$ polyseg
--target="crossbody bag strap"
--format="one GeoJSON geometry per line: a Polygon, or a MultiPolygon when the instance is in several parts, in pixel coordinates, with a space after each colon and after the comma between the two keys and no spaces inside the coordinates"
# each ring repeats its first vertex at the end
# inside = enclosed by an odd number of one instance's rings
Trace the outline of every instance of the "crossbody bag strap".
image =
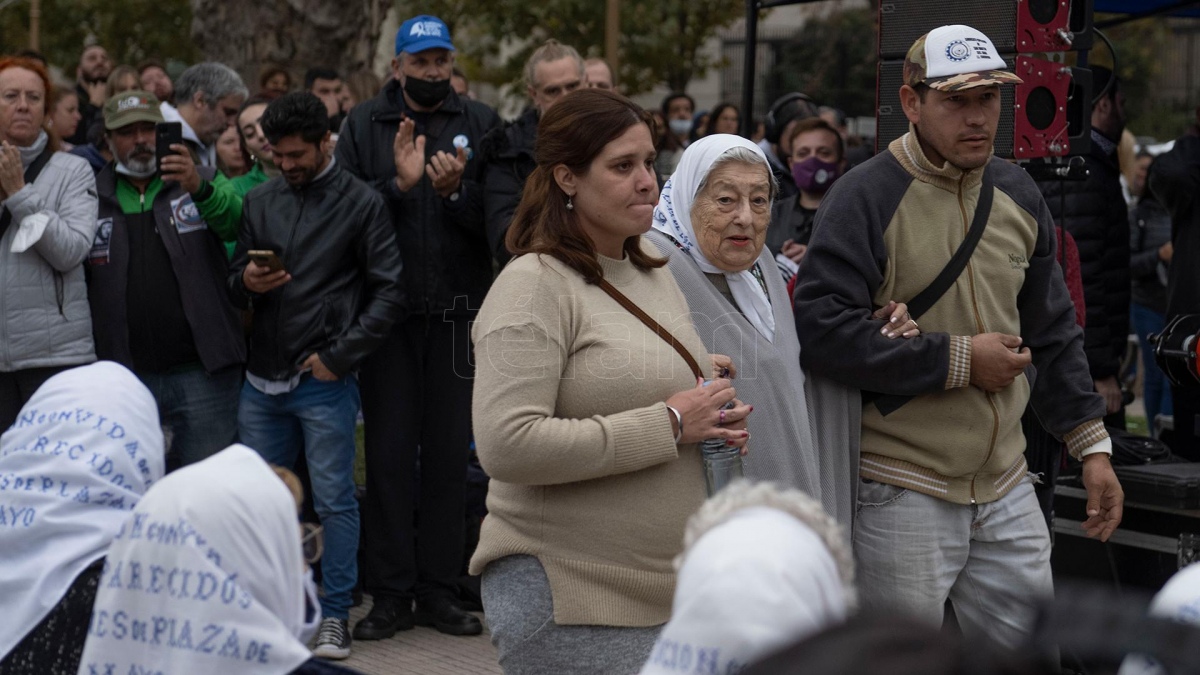
{"type": "MultiPolygon", "coordinates": [[[[968,233],[947,264],[930,284],[907,303],[909,315],[915,320],[930,309],[956,281],[969,262],[982,236],[990,216],[994,193],[991,162],[983,170],[979,196],[972,221],[968,233]]],[[[884,416],[896,411],[911,400],[913,396],[862,391],[863,404],[874,402],[878,410],[884,416]]]]}
{"type": "Polygon", "coordinates": [[[969,262],[983,234],[990,216],[994,192],[990,161],[983,171],[978,201],[970,228],[966,236],[950,260],[933,282],[907,303],[909,313],[913,318],[917,318],[929,310],[955,282],[969,262]]]}
{"type": "MultiPolygon", "coordinates": [[[[37,178],[52,156],[54,152],[48,145],[24,172],[24,181],[26,185],[32,184],[37,178]]],[[[11,223],[12,219],[12,213],[5,207],[0,215],[0,237],[2,237],[11,223]]]]}
{"type": "Polygon", "coordinates": [[[653,319],[627,297],[606,280],[600,279],[597,285],[632,314],[640,320],[660,337],[674,348],[685,361],[696,377],[706,379],[705,373],[694,358],[688,351],[668,330],[653,319]]]}

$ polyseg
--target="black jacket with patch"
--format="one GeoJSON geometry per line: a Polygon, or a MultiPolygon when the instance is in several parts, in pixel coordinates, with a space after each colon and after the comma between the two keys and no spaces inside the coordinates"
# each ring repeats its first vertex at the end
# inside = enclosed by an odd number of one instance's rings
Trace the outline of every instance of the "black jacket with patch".
{"type": "Polygon", "coordinates": [[[479,147],[487,133],[501,124],[497,113],[485,104],[460,98],[452,91],[439,109],[427,115],[406,110],[400,83],[392,80],[376,97],[355,107],[346,119],[335,150],[339,165],[383,196],[403,259],[403,283],[406,295],[405,313],[439,315],[444,311],[472,314],[480,307],[493,278],[492,260],[484,225],[483,164],[479,147]],[[407,115],[417,121],[416,135],[426,135],[426,159],[441,150],[454,155],[457,142],[468,148],[468,159],[457,199],[443,198],[435,191],[427,175],[414,187],[403,194],[397,187],[393,145],[400,121],[407,115]]]}

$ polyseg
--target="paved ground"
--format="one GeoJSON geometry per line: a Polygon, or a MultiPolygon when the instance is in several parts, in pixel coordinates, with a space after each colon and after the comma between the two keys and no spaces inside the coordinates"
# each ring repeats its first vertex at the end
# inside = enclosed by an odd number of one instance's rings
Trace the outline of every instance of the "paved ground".
{"type": "MultiPolygon", "coordinates": [[[[444,635],[431,628],[417,627],[412,630],[399,632],[393,639],[378,641],[357,641],[353,643],[351,658],[340,663],[369,675],[476,675],[501,673],[485,623],[485,631],[481,636],[465,637],[444,635]]],[[[370,608],[369,595],[360,606],[351,610],[351,626],[363,617],[370,608]]]]}

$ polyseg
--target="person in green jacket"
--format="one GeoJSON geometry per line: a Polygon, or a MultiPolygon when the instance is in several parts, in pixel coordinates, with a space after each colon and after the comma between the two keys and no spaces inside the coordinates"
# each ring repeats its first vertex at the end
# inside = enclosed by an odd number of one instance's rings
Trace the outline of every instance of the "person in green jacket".
{"type": "Polygon", "coordinates": [[[98,196],[97,231],[86,261],[88,294],[97,359],[115,361],[131,369],[155,396],[163,426],[172,432],[168,465],[191,464],[218,452],[236,440],[238,398],[247,351],[240,318],[223,287],[229,264],[221,242],[236,238],[241,225],[242,199],[225,177],[210,167],[196,166],[183,143],[170,146],[174,153],[157,158],[155,125],[163,120],[157,99],[147,91],[129,91],[110,98],[103,108],[106,137],[114,159],[95,177],[98,196]]]}
{"type": "MultiPolygon", "coordinates": [[[[262,96],[253,96],[244,103],[237,117],[237,127],[242,144],[253,160],[253,166],[248,173],[231,179],[232,186],[239,196],[244,197],[249,191],[272,178],[277,177],[280,173],[273,160],[270,143],[262,132],[259,122],[270,100],[262,96]]],[[[228,256],[232,259],[237,238],[225,242],[228,256]]]]}

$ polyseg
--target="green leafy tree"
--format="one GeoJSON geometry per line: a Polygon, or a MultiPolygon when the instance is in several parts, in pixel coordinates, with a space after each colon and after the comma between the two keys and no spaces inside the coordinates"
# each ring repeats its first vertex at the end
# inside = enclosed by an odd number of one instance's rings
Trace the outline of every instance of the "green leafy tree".
{"type": "MultiPolygon", "coordinates": [[[[133,65],[150,57],[164,62],[172,60],[190,63],[199,59],[200,54],[191,38],[192,11],[188,0],[41,0],[40,50],[52,65],[60,67],[66,79],[74,79],[76,65],[85,40],[91,35],[107,49],[115,64],[125,63],[133,65]]],[[[15,52],[29,47],[29,0],[21,0],[10,4],[0,11],[0,36],[4,36],[0,48],[5,52],[15,52]]]]}
{"type": "MultiPolygon", "coordinates": [[[[550,37],[575,48],[585,56],[602,56],[604,41],[605,3],[597,0],[493,0],[485,4],[463,0],[402,0],[399,6],[404,17],[420,13],[436,14],[451,26],[460,55],[475,67],[474,76],[496,84],[521,83],[523,63],[537,46],[550,37]],[[498,64],[488,68],[480,66],[486,63],[498,64]]],[[[744,5],[730,0],[621,0],[620,63],[618,77],[626,93],[633,94],[649,90],[660,83],[682,91],[691,80],[722,64],[719,59],[702,53],[702,46],[721,28],[741,17],[744,5]]]]}
{"type": "Polygon", "coordinates": [[[772,79],[779,88],[778,93],[801,91],[811,96],[818,102],[839,107],[852,116],[869,116],[874,114],[876,81],[877,39],[873,9],[854,9],[831,13],[827,17],[808,20],[784,50],[772,79]]]}

